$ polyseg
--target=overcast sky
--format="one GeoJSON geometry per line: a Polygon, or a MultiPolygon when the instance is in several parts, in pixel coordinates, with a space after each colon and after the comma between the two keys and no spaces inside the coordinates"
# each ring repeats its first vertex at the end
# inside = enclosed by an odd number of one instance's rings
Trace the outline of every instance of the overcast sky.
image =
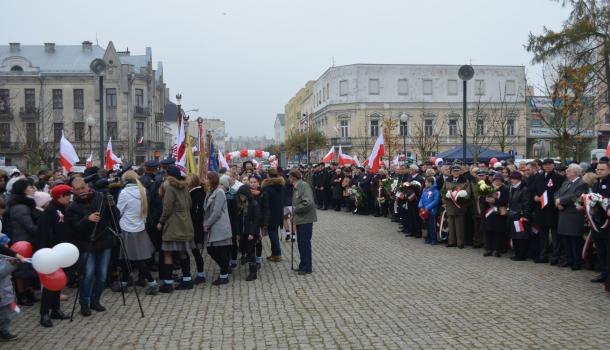
{"type": "Polygon", "coordinates": [[[89,0],[31,0],[27,1],[3,1],[0,25],[0,41],[4,46],[11,42],[38,44],[53,42],[60,44],[78,44],[84,40],[97,41],[104,47],[112,40],[118,51],[128,48],[134,54],[143,54],[146,46],[152,47],[153,61],[163,61],[165,78],[172,97],[180,91],[186,109],[199,108],[198,116],[223,118],[227,124],[227,132],[233,136],[273,135],[273,122],[277,113],[283,113],[285,103],[309,80],[317,79],[334,61],[336,65],[359,63],[377,63],[525,65],[529,80],[539,79],[539,68],[530,66],[531,57],[523,48],[529,32],[540,33],[544,24],[557,30],[568,15],[568,10],[551,0],[308,0],[221,0],[217,1],[89,0]]]}

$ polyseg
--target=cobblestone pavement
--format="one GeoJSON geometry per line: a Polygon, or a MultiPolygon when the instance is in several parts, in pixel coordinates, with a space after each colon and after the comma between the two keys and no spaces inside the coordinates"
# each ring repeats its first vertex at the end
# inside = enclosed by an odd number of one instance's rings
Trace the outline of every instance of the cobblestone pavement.
{"type": "MultiPolygon", "coordinates": [[[[56,321],[56,327],[46,329],[38,325],[38,309],[24,307],[22,315],[15,319],[13,329],[22,338],[9,346],[14,349],[154,349],[253,348],[264,349],[287,348],[318,349],[324,348],[457,349],[487,348],[498,349],[550,348],[555,349],[608,349],[610,345],[610,299],[601,286],[588,282],[595,274],[590,271],[573,271],[529,262],[512,262],[507,258],[483,257],[480,250],[433,247],[396,233],[397,226],[388,219],[356,216],[346,213],[318,212],[319,221],[314,227],[314,274],[301,277],[290,271],[290,243],[283,242],[284,261],[280,263],[264,263],[258,281],[245,283],[246,267],[241,267],[227,286],[215,287],[208,283],[189,291],[177,291],[170,295],[142,296],[146,317],[140,318],[134,292],[129,293],[127,306],[122,306],[120,295],[106,290],[102,300],[108,311],[85,319],[78,315],[74,322],[56,321]]],[[[206,259],[206,271],[209,280],[218,274],[216,266],[206,259]]],[[[71,301],[63,303],[63,309],[69,312],[71,301]]],[[[264,256],[270,251],[266,239],[264,256]]]]}

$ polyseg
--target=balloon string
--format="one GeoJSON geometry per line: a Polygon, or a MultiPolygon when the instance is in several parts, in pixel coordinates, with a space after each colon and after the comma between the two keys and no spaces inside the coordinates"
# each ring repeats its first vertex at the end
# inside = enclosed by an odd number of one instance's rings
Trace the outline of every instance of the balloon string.
{"type": "MultiPolygon", "coordinates": [[[[15,259],[19,260],[18,258],[2,254],[0,254],[0,258],[11,259],[15,259]]],[[[31,263],[31,258],[27,258],[22,261],[26,262],[31,263]]]]}

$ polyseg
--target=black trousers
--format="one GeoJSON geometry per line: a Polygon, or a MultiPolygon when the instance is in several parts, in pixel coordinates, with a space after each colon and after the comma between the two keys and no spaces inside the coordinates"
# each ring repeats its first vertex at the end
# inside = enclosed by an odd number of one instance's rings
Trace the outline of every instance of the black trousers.
{"type": "MultiPolygon", "coordinates": [[[[133,270],[137,269],[142,276],[149,282],[153,282],[154,279],[151,273],[150,267],[152,260],[148,259],[146,260],[134,261],[130,261],[131,266],[133,270]]],[[[121,270],[121,280],[128,283],[130,275],[126,260],[122,258],[120,262],[121,270]]]]}
{"type": "Polygon", "coordinates": [[[47,315],[52,311],[56,311],[60,309],[60,297],[61,291],[51,291],[45,288],[43,288],[41,296],[40,313],[42,315],[47,315]]]}
{"type": "Polygon", "coordinates": [[[505,233],[501,232],[494,232],[490,230],[485,230],[484,235],[485,236],[484,243],[484,247],[485,251],[500,251],[502,246],[503,241],[505,236],[505,233]]]}
{"type": "Polygon", "coordinates": [[[412,235],[416,237],[422,237],[422,224],[421,219],[419,216],[419,211],[418,206],[416,201],[412,201],[414,202],[409,202],[409,206],[407,212],[408,221],[409,225],[409,230],[412,235]]]}
{"type": "Polygon", "coordinates": [[[231,257],[231,245],[224,245],[222,246],[211,246],[207,247],[208,253],[212,258],[218,265],[220,269],[220,275],[228,275],[230,270],[229,269],[229,265],[231,257]]]}
{"type": "Polygon", "coordinates": [[[525,259],[527,258],[528,250],[528,240],[526,239],[512,239],[513,245],[513,249],[516,257],[520,258],[525,259]]]}
{"type": "Polygon", "coordinates": [[[581,267],[582,263],[582,257],[581,259],[582,250],[583,246],[582,237],[578,236],[575,237],[563,235],[560,237],[562,241],[568,264],[573,267],[581,267]]]}

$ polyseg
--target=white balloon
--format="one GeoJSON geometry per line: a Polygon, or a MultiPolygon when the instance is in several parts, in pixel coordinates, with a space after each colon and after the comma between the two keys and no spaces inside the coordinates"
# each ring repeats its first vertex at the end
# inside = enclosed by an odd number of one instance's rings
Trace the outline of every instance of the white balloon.
{"type": "Polygon", "coordinates": [[[69,267],[75,264],[78,260],[79,256],[79,252],[78,248],[74,245],[70,243],[62,243],[55,245],[52,249],[59,257],[59,266],[63,268],[69,267]]]}
{"type": "Polygon", "coordinates": [[[32,265],[36,271],[42,274],[49,274],[55,272],[59,267],[60,258],[58,254],[52,249],[48,248],[42,248],[34,253],[32,257],[32,265]]]}

